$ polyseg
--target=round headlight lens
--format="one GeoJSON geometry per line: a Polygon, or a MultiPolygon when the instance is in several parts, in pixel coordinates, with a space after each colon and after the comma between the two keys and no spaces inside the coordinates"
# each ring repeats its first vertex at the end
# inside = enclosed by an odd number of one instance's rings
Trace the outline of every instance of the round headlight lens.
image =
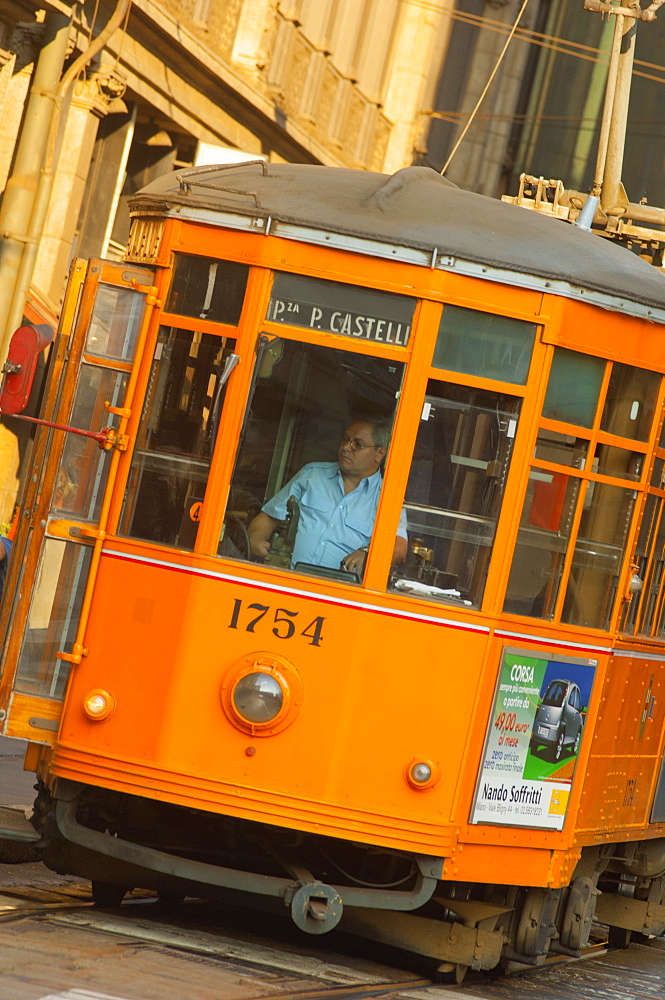
{"type": "Polygon", "coordinates": [[[85,713],[89,719],[98,721],[109,718],[114,712],[116,705],[115,698],[107,691],[100,689],[90,690],[83,700],[83,708],[85,713]]]}
{"type": "Polygon", "coordinates": [[[232,697],[233,705],[239,716],[251,723],[259,724],[269,722],[278,716],[283,706],[284,694],[279,682],[271,675],[261,672],[252,672],[241,678],[234,687],[232,697]]]}
{"type": "Polygon", "coordinates": [[[405,766],[403,773],[406,781],[412,788],[421,791],[432,788],[439,782],[441,775],[440,765],[433,760],[425,757],[413,757],[405,766]]]}
{"type": "Polygon", "coordinates": [[[106,699],[101,694],[96,694],[87,699],[86,704],[86,708],[89,714],[94,716],[98,716],[104,713],[108,707],[106,699]]]}
{"type": "Polygon", "coordinates": [[[432,777],[432,770],[430,766],[423,762],[419,762],[412,767],[410,773],[413,781],[419,784],[427,783],[432,777]]]}

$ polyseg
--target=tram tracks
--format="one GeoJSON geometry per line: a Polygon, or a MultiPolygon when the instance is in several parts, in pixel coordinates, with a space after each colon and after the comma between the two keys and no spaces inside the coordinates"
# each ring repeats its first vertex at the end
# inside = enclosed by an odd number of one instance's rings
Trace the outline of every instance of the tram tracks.
{"type": "MultiPolygon", "coordinates": [[[[142,892],[130,897],[118,911],[103,910],[91,902],[87,884],[71,883],[45,887],[13,887],[0,896],[0,923],[33,919],[35,927],[49,928],[52,936],[62,933],[72,949],[81,946],[89,933],[92,940],[113,940],[119,963],[139,961],[139,955],[168,969],[173,961],[197,975],[239,976],[255,1000],[366,1000],[384,997],[404,997],[410,1000],[434,1000],[452,995],[457,1000],[567,1000],[658,1000],[665,996],[665,940],[633,946],[627,950],[606,951],[597,945],[585,957],[592,961],[568,961],[564,959],[503,978],[471,975],[460,985],[439,984],[384,965],[379,967],[366,954],[361,958],[299,947],[291,942],[258,936],[230,911],[230,919],[210,920],[210,911],[194,901],[184,907],[171,907],[142,892]]],[[[247,995],[236,991],[223,997],[247,995]]],[[[181,994],[166,992],[165,999],[181,994]]],[[[118,991],[114,995],[135,995],[118,991]]]]}
{"type": "MultiPolygon", "coordinates": [[[[350,960],[348,965],[319,954],[310,954],[281,943],[248,940],[242,932],[236,937],[219,930],[204,930],[199,925],[183,927],[183,912],[162,904],[151,894],[139,892],[128,898],[117,911],[102,909],[90,900],[88,887],[84,883],[56,887],[15,887],[0,896],[0,924],[34,918],[46,918],[49,925],[73,931],[88,930],[118,937],[120,946],[133,951],[155,951],[197,959],[230,963],[238,967],[268,973],[277,990],[262,994],[261,1000],[358,1000],[404,993],[415,999],[419,992],[434,987],[428,978],[414,978],[397,970],[381,968],[382,976],[367,968],[370,963],[350,960]]],[[[185,917],[189,921],[197,904],[194,900],[185,917]]]]}

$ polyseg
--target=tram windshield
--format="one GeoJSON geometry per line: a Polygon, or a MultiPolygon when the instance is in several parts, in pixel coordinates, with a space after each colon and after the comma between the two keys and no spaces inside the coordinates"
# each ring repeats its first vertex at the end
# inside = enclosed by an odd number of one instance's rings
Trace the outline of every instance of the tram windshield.
{"type": "Polygon", "coordinates": [[[219,553],[226,558],[253,559],[282,568],[356,583],[361,578],[366,546],[370,543],[382,482],[382,470],[405,365],[392,360],[285,339],[262,337],[254,381],[230,489],[219,553]],[[359,553],[350,572],[345,569],[344,560],[353,552],[359,553]]]}

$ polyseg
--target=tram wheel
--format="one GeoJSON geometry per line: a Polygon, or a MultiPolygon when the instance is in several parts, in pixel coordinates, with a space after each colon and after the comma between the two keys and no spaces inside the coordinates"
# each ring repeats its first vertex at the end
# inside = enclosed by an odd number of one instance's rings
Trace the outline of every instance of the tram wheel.
{"type": "Polygon", "coordinates": [[[457,963],[444,962],[439,965],[435,973],[434,982],[442,984],[447,984],[460,985],[463,981],[470,966],[457,963]]]}
{"type": "Polygon", "coordinates": [[[96,880],[91,881],[91,890],[93,899],[96,905],[112,908],[119,907],[129,889],[125,887],[96,880]]]}

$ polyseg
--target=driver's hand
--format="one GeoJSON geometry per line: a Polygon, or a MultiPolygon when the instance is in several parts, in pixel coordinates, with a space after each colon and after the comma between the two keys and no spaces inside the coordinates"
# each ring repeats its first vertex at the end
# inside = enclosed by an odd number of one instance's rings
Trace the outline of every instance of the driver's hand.
{"type": "Polygon", "coordinates": [[[259,558],[266,558],[270,551],[270,539],[252,539],[251,544],[252,554],[259,558]]]}
{"type": "Polygon", "coordinates": [[[362,549],[358,549],[346,556],[341,562],[341,568],[349,572],[354,572],[361,575],[366,557],[366,552],[362,549]]]}

